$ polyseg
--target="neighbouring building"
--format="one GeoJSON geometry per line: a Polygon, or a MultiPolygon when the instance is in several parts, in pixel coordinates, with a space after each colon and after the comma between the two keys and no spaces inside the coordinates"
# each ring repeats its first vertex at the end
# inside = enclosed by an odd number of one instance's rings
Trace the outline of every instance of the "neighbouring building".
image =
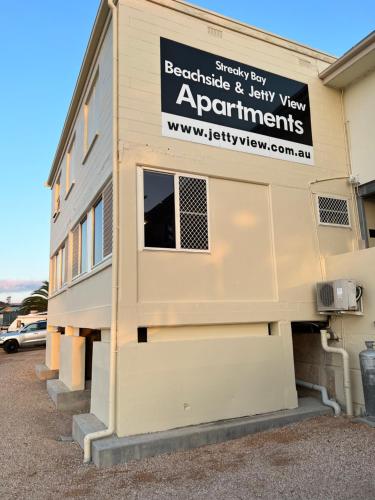
{"type": "Polygon", "coordinates": [[[14,320],[18,317],[21,307],[21,303],[11,303],[10,298],[8,303],[0,302],[0,330],[7,330],[14,320]]]}
{"type": "Polygon", "coordinates": [[[363,286],[363,315],[333,317],[331,324],[350,353],[356,413],[364,407],[357,357],[365,338],[374,338],[373,309],[374,279],[369,271],[374,263],[373,234],[373,147],[370,116],[375,100],[373,89],[374,45],[359,46],[340,59],[178,0],[120,0],[100,6],[47,183],[52,189],[50,291],[46,367],[60,376],[58,380],[48,380],[48,390],[56,402],[63,393],[80,409],[87,401],[92,418],[119,438],[297,407],[295,370],[313,383],[326,379],[331,395],[343,402],[341,359],[327,361],[312,335],[303,333],[303,324],[327,322],[327,316],[316,312],[315,283],[336,277],[358,279],[363,286]]]}

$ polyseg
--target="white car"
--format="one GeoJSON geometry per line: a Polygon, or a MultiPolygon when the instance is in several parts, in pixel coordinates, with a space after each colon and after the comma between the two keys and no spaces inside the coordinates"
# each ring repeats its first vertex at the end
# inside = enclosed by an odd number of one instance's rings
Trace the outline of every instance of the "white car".
{"type": "Polygon", "coordinates": [[[17,352],[19,348],[37,346],[46,344],[47,322],[46,320],[41,320],[27,325],[17,331],[9,332],[0,335],[0,347],[1,345],[8,354],[17,352]]]}

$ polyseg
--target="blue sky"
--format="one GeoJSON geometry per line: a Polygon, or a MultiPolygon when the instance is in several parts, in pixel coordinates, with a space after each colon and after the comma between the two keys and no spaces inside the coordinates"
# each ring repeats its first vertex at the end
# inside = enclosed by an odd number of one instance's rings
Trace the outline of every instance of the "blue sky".
{"type": "MultiPolygon", "coordinates": [[[[2,217],[0,247],[0,301],[10,294],[15,301],[23,298],[43,280],[48,278],[49,247],[50,193],[44,185],[59,137],[99,2],[99,0],[60,0],[53,2],[42,0],[19,0],[15,2],[3,2],[1,9],[0,45],[2,49],[2,68],[0,82],[1,110],[0,132],[0,209],[2,217]]],[[[374,29],[375,2],[368,0],[357,1],[347,0],[282,1],[224,0],[196,0],[198,5],[333,54],[339,56],[374,29]]]]}

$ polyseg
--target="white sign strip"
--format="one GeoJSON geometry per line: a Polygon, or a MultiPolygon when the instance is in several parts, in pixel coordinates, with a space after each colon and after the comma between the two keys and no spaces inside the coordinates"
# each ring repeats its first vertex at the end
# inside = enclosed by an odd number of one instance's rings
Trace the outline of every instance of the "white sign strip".
{"type": "Polygon", "coordinates": [[[181,140],[249,153],[309,165],[314,165],[313,147],[289,141],[219,125],[163,112],[162,115],[162,135],[181,140]]]}

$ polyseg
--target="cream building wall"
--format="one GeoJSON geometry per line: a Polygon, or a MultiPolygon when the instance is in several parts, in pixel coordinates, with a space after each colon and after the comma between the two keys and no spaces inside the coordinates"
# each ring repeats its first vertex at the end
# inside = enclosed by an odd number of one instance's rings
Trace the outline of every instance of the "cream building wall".
{"type": "MultiPolygon", "coordinates": [[[[72,254],[72,238],[70,233],[87,211],[112,174],[112,25],[107,23],[82,94],[80,104],[64,145],[58,168],[55,173],[54,180],[60,175],[60,212],[55,221],[51,220],[51,239],[50,252],[51,258],[68,236],[69,266],[67,284],[52,294],[49,301],[48,320],[49,326],[64,327],[69,326],[100,329],[110,327],[111,293],[111,260],[106,260],[90,272],[73,279],[71,270],[72,254]],[[84,106],[95,78],[97,78],[96,89],[95,113],[97,117],[98,129],[98,137],[87,155],[85,148],[84,106]],[[66,171],[67,155],[73,139],[74,143],[73,169],[72,176],[74,185],[68,191],[66,185],[66,171]]],[[[54,211],[53,182],[52,187],[52,195],[51,218],[54,211]]]]}
{"type": "Polygon", "coordinates": [[[352,167],[353,173],[358,174],[361,184],[375,180],[374,157],[375,159],[375,143],[373,137],[373,112],[375,108],[375,72],[374,70],[361,78],[353,81],[350,85],[345,88],[344,93],[345,116],[347,121],[352,167]]]}
{"type": "MultiPolygon", "coordinates": [[[[375,180],[375,171],[374,167],[375,147],[372,123],[375,106],[375,71],[366,69],[375,60],[372,45],[358,50],[367,39],[371,39],[371,33],[368,38],[361,42],[350,51],[351,57],[343,55],[342,64],[329,76],[323,75],[327,85],[338,87],[343,96],[344,118],[347,132],[348,146],[352,173],[358,176],[361,185],[375,180]]],[[[354,409],[357,415],[365,411],[358,353],[365,349],[365,340],[374,340],[375,333],[374,324],[374,307],[375,285],[373,270],[375,266],[375,238],[368,238],[369,249],[328,256],[325,262],[326,278],[330,280],[340,278],[356,279],[363,288],[363,315],[352,315],[332,316],[331,323],[334,332],[340,339],[332,344],[344,347],[349,355],[354,409]]],[[[341,404],[345,405],[342,364],[340,357],[326,353],[322,350],[319,335],[299,334],[294,336],[294,352],[297,378],[327,386],[330,394],[338,399],[341,404]]],[[[363,199],[367,229],[375,229],[375,203],[373,197],[363,199]]]]}
{"type": "Polygon", "coordinates": [[[167,1],[119,0],[119,123],[120,145],[120,283],[118,322],[118,355],[117,434],[122,436],[297,406],[290,322],[298,320],[317,320],[314,292],[315,283],[326,278],[324,257],[357,249],[359,236],[351,188],[344,178],[349,174],[340,92],[323,86],[317,73],[334,59],[312,50],[178,2],[167,1]],[[160,36],[309,84],[315,167],[170,139],[161,136],[160,73],[160,36]],[[143,203],[137,197],[137,174],[144,167],[208,176],[211,252],[205,253],[141,250],[138,244],[139,231],[144,229],[136,208],[143,203]],[[352,228],[317,227],[314,193],[341,195],[349,199],[352,228]],[[149,328],[149,342],[137,344],[137,330],[140,326],[149,328]],[[317,179],[337,178],[341,179],[315,183],[317,179]]]}
{"type": "MultiPolygon", "coordinates": [[[[335,347],[343,347],[349,353],[350,374],[352,386],[352,395],[355,414],[361,414],[364,410],[364,402],[360,368],[358,354],[365,349],[365,340],[375,340],[375,329],[374,325],[375,309],[374,305],[375,285],[375,279],[372,271],[375,265],[375,247],[367,249],[328,257],[326,261],[327,276],[328,280],[345,278],[354,279],[363,287],[363,315],[345,314],[331,317],[330,325],[339,340],[332,343],[335,347]]],[[[297,334],[294,339],[294,349],[297,378],[326,386],[331,396],[335,397],[341,405],[345,406],[345,398],[343,386],[343,373],[341,357],[335,354],[326,353],[321,349],[320,335],[312,334],[297,334]]]]}

